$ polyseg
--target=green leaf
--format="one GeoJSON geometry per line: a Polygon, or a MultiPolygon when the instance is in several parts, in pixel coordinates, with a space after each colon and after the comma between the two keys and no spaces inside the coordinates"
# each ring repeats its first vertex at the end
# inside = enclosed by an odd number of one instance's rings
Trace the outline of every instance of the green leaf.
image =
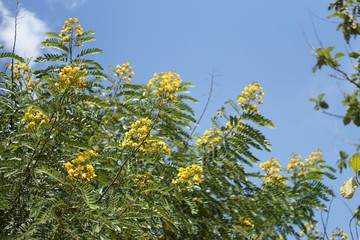
{"type": "Polygon", "coordinates": [[[83,199],[86,204],[87,207],[93,210],[98,208],[98,206],[96,204],[97,196],[95,192],[93,190],[91,186],[86,186],[86,185],[84,186],[80,186],[79,188],[82,193],[82,195],[83,199]]]}
{"type": "Polygon", "coordinates": [[[318,96],[318,100],[321,101],[323,98],[325,94],[326,93],[323,93],[318,96]]]}
{"type": "Polygon", "coordinates": [[[340,52],[340,53],[335,54],[335,56],[333,57],[337,58],[342,57],[346,54],[340,52]]]}
{"type": "Polygon", "coordinates": [[[60,38],[59,33],[53,32],[47,32],[46,34],[48,38],[52,38],[61,39],[61,36],[60,38]]]}
{"type": "Polygon", "coordinates": [[[25,61],[23,58],[13,53],[7,52],[3,52],[5,53],[0,53],[0,59],[3,58],[13,58],[22,63],[26,62],[25,61]]]}
{"type": "Polygon", "coordinates": [[[355,52],[352,52],[348,54],[349,56],[350,57],[355,58],[355,59],[359,57],[360,55],[360,54],[355,52]]]}
{"type": "Polygon", "coordinates": [[[79,58],[86,55],[90,54],[94,54],[101,53],[102,51],[101,49],[97,48],[88,48],[90,49],[85,49],[80,52],[77,56],[77,58],[79,58]]]}
{"type": "Polygon", "coordinates": [[[67,56],[68,55],[64,53],[62,54],[44,54],[44,56],[40,56],[34,61],[37,62],[42,62],[53,61],[51,62],[62,60],[63,62],[66,58],[67,56]]]}
{"type": "Polygon", "coordinates": [[[360,156],[357,152],[356,154],[354,154],[351,158],[349,162],[350,165],[354,171],[356,175],[359,175],[360,165],[360,156]]]}
{"type": "Polygon", "coordinates": [[[78,46],[81,45],[86,42],[95,41],[95,37],[81,37],[83,38],[78,38],[76,42],[77,47],[78,46]]]}
{"type": "Polygon", "coordinates": [[[95,70],[103,70],[103,67],[98,63],[93,60],[85,59],[78,59],[76,60],[80,62],[78,63],[84,63],[88,65],[91,65],[97,69],[95,70]]]}
{"type": "Polygon", "coordinates": [[[348,156],[349,155],[345,153],[347,152],[341,151],[339,152],[341,159],[346,159],[348,156]]]}
{"type": "Polygon", "coordinates": [[[352,198],[358,185],[354,177],[352,177],[341,186],[340,190],[343,197],[348,199],[352,198]]]}
{"type": "Polygon", "coordinates": [[[58,182],[62,184],[66,184],[65,182],[65,178],[60,174],[59,173],[59,172],[54,169],[51,169],[44,167],[40,168],[36,168],[35,171],[38,174],[44,174],[50,177],[58,182]]]}
{"type": "Polygon", "coordinates": [[[320,101],[319,104],[320,107],[324,109],[325,109],[329,108],[329,104],[328,106],[327,102],[323,101],[320,101]]]}
{"type": "Polygon", "coordinates": [[[42,42],[42,46],[47,47],[51,47],[56,48],[63,51],[64,52],[68,52],[69,49],[66,47],[62,45],[61,46],[60,40],[59,40],[55,38],[49,38],[51,39],[46,39],[46,40],[42,42]]]}
{"type": "Polygon", "coordinates": [[[9,92],[9,93],[15,95],[13,94],[15,93],[10,90],[5,88],[1,88],[0,86],[0,91],[9,92]]]}
{"type": "Polygon", "coordinates": [[[347,125],[351,122],[351,118],[347,117],[344,117],[343,122],[344,125],[347,125]]]}

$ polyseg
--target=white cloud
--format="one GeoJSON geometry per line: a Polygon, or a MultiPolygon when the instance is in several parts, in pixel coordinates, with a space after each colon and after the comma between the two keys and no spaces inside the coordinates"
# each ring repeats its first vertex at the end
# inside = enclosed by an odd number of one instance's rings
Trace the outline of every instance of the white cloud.
{"type": "MultiPolygon", "coordinates": [[[[34,58],[40,55],[41,51],[41,43],[45,38],[45,33],[49,31],[49,29],[46,23],[38,18],[35,13],[31,12],[27,10],[21,9],[18,15],[17,22],[17,38],[16,42],[15,53],[23,57],[28,58],[34,58]]],[[[0,44],[4,46],[7,51],[12,51],[14,40],[14,13],[7,9],[4,5],[2,1],[0,0],[0,40],[0,44]]]]}
{"type": "Polygon", "coordinates": [[[65,6],[67,8],[72,10],[80,6],[85,4],[88,1],[86,0],[47,0],[48,3],[52,5],[53,4],[59,2],[65,6]]]}

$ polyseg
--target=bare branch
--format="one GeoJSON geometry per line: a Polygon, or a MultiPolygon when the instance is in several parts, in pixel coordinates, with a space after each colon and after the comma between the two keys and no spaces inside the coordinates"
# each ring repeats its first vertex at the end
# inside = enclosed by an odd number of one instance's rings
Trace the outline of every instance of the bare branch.
{"type": "MultiPolygon", "coordinates": [[[[18,19],[18,15],[20,11],[20,4],[18,0],[16,2],[16,7],[14,17],[14,39],[13,44],[12,53],[15,54],[16,41],[17,37],[17,31],[18,19]]],[[[12,90],[13,90],[15,82],[14,77],[14,58],[12,58],[11,61],[11,86],[12,90]]],[[[13,129],[14,127],[14,118],[12,114],[10,117],[10,128],[13,129]]],[[[12,99],[15,103],[15,95],[12,95],[12,99]]]]}
{"type": "MultiPolygon", "coordinates": [[[[190,134],[191,137],[194,133],[196,129],[199,125],[207,109],[210,102],[210,100],[212,96],[214,82],[215,76],[215,72],[213,69],[213,71],[210,76],[211,76],[211,82],[208,97],[206,103],[200,116],[198,120],[195,125],[195,126],[190,134]]],[[[188,143],[189,139],[187,142],[188,143]]]]}

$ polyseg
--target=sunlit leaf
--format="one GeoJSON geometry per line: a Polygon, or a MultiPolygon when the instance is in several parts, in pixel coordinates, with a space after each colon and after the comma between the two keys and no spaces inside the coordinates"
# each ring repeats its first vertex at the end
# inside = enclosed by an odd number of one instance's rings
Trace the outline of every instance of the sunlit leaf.
{"type": "Polygon", "coordinates": [[[348,199],[352,198],[358,185],[354,177],[352,177],[341,186],[340,190],[343,197],[348,199]]]}
{"type": "Polygon", "coordinates": [[[354,154],[351,158],[349,162],[350,165],[354,171],[356,175],[359,175],[360,165],[360,156],[357,152],[356,154],[354,154]]]}

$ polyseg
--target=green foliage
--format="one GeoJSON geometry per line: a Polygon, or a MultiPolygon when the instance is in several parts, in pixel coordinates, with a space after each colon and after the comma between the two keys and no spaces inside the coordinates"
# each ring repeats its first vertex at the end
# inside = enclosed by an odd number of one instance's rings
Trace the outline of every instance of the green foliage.
{"type": "MultiPolygon", "coordinates": [[[[360,125],[360,103],[359,99],[360,83],[360,50],[353,50],[351,43],[360,33],[360,25],[358,21],[360,14],[360,2],[351,0],[337,0],[329,5],[329,10],[332,14],[327,18],[334,18],[340,22],[338,25],[337,29],[342,31],[344,39],[349,46],[350,51],[346,53],[339,52],[334,55],[332,53],[335,47],[320,48],[315,51],[317,62],[313,69],[313,71],[320,69],[324,66],[330,67],[334,72],[333,77],[337,79],[344,80],[353,88],[347,92],[343,93],[343,98],[342,102],[345,110],[345,114],[337,114],[329,113],[327,109],[331,108],[325,100],[323,100],[324,94],[319,95],[317,99],[310,99],[310,101],[315,102],[315,109],[325,113],[342,119],[344,125],[348,125],[352,123],[358,128],[360,125]],[[345,63],[347,67],[350,62],[352,69],[345,71],[342,67],[345,63]],[[344,58],[348,60],[344,63],[344,58]]],[[[355,176],[346,181],[341,188],[342,195],[346,198],[350,198],[352,197],[359,182],[358,167],[358,153],[355,153],[349,160],[349,155],[343,151],[340,151],[340,158],[337,162],[340,172],[349,165],[352,167],[355,172],[355,176]]],[[[358,220],[358,226],[360,221],[358,210],[354,215],[358,220]]],[[[359,151],[360,147],[358,143],[355,151],[359,151]]]]}
{"type": "MultiPolygon", "coordinates": [[[[271,145],[261,131],[261,127],[274,127],[273,123],[258,112],[256,105],[240,102],[228,101],[213,119],[213,126],[200,137],[191,134],[191,130],[197,120],[190,103],[198,101],[187,94],[191,83],[183,83],[175,72],[161,73],[159,78],[147,85],[137,85],[130,82],[132,76],[129,64],[110,68],[116,77],[106,75],[101,65],[93,60],[84,58],[102,51],[96,48],[83,48],[82,44],[94,40],[93,32],[78,31],[82,33],[76,36],[73,28],[69,38],[65,34],[49,33],[42,45],[46,48],[56,48],[58,52],[45,53],[35,60],[42,63],[39,69],[28,71],[23,63],[0,74],[0,181],[0,239],[274,239],[280,236],[298,237],[306,222],[314,221],[314,211],[319,208],[326,209],[325,203],[334,193],[320,181],[326,178],[333,178],[334,169],[325,165],[319,153],[311,157],[308,164],[302,162],[287,169],[282,168],[274,161],[261,164],[263,172],[254,165],[261,161],[257,156],[257,151],[270,151],[271,145]]],[[[260,91],[258,98],[262,97],[259,84],[248,85],[246,92],[260,91]]],[[[5,53],[0,55],[22,60],[14,55],[5,53]]]]}
{"type": "Polygon", "coordinates": [[[338,25],[337,30],[342,30],[343,34],[345,40],[349,43],[351,39],[351,37],[355,37],[360,34],[360,26],[358,22],[358,16],[360,12],[360,3],[356,1],[350,0],[337,0],[329,5],[329,11],[333,11],[333,12],[328,18],[338,17],[341,21],[338,25]]]}
{"type": "MultiPolygon", "coordinates": [[[[360,57],[359,50],[356,51],[352,50],[350,52],[346,53],[339,52],[334,55],[330,53],[336,48],[332,46],[333,47],[321,48],[316,49],[315,52],[317,58],[317,62],[313,69],[315,71],[322,68],[324,66],[328,66],[336,73],[332,75],[335,79],[346,80],[352,87],[352,92],[344,92],[342,103],[345,110],[345,114],[336,114],[328,112],[330,106],[326,100],[324,100],[324,94],[319,95],[317,99],[313,98],[309,100],[315,103],[315,109],[335,117],[342,118],[344,125],[348,125],[351,123],[358,127],[360,126],[360,108],[359,97],[360,81],[359,77],[360,65],[360,57]],[[346,63],[344,59],[347,59],[354,68],[349,71],[342,70],[342,65],[346,63]]],[[[338,30],[342,29],[346,43],[350,44],[351,39],[355,39],[358,34],[360,34],[360,27],[358,22],[359,10],[359,2],[347,1],[339,0],[329,5],[329,11],[334,12],[328,17],[340,19],[341,22],[338,26],[338,30]]],[[[347,159],[343,153],[338,163],[340,170],[347,167],[347,159]]]]}
{"type": "Polygon", "coordinates": [[[23,58],[13,53],[7,52],[2,52],[4,53],[0,53],[0,59],[3,58],[11,58],[16,60],[22,63],[26,62],[25,61],[23,58]]]}

